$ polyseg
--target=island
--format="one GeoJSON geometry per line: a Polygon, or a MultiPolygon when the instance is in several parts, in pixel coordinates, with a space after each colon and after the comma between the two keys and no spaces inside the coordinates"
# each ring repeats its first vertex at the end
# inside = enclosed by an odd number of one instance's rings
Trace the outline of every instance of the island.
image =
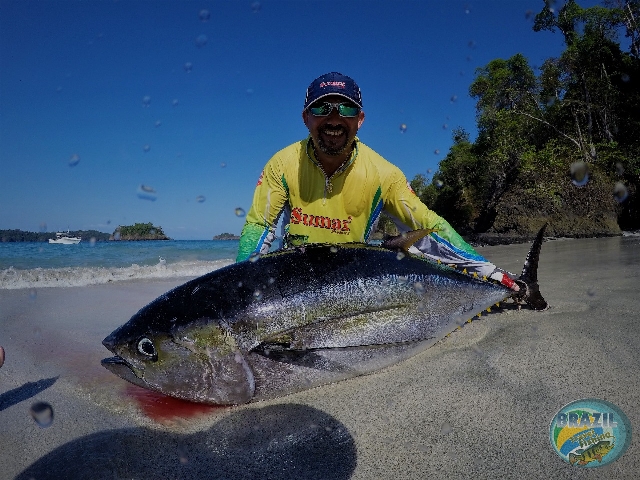
{"type": "Polygon", "coordinates": [[[228,233],[223,233],[213,237],[213,240],[239,240],[241,237],[234,234],[228,233]]]}
{"type": "Polygon", "coordinates": [[[134,225],[124,226],[118,226],[108,240],[115,241],[135,241],[158,240],[172,240],[162,232],[162,227],[155,226],[151,222],[147,223],[135,223],[134,225]]]}

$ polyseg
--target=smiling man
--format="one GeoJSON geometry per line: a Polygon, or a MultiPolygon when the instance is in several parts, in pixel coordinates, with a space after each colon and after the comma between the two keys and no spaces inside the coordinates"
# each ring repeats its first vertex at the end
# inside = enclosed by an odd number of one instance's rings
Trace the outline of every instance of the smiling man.
{"type": "Polygon", "coordinates": [[[474,251],[445,220],[429,209],[418,199],[401,171],[359,140],[356,135],[365,118],[360,90],[355,81],[349,77],[332,71],[315,79],[307,89],[302,118],[309,131],[309,137],[293,144],[276,153],[267,163],[258,181],[253,200],[241,237],[237,261],[248,260],[252,255],[268,253],[275,236],[275,231],[280,215],[284,215],[282,238],[286,247],[310,243],[328,243],[367,242],[374,230],[383,209],[392,218],[401,232],[420,229],[436,230],[415,243],[410,251],[481,276],[491,277],[516,291],[520,290],[512,275],[498,268],[474,251]]]}

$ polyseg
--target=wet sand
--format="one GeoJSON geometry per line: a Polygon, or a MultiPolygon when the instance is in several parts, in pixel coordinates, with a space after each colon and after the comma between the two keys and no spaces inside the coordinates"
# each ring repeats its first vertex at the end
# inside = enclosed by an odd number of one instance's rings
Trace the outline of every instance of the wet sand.
{"type": "MultiPolygon", "coordinates": [[[[31,290],[0,290],[0,343],[7,354],[0,372],[0,479],[85,478],[100,479],[210,478],[214,479],[257,478],[405,479],[422,478],[640,478],[640,333],[640,237],[615,238],[547,241],[543,244],[539,270],[540,290],[552,307],[544,313],[510,307],[483,316],[419,355],[380,372],[269,401],[238,407],[215,408],[168,399],[126,383],[100,366],[100,360],[110,355],[100,341],[148,302],[187,279],[118,283],[96,286],[31,290]],[[569,402],[590,396],[612,402],[625,412],[636,431],[628,451],[616,461],[599,469],[580,469],[562,461],[550,446],[548,430],[554,413],[569,402]],[[53,418],[49,427],[40,427],[29,414],[31,405],[45,401],[53,407],[53,418]]],[[[519,273],[529,246],[524,244],[481,248],[481,253],[502,267],[519,273]]]]}

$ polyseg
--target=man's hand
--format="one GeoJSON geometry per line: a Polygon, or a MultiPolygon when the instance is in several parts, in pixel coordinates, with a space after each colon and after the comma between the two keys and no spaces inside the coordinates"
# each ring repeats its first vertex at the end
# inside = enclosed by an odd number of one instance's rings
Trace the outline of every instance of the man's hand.
{"type": "Polygon", "coordinates": [[[499,282],[503,285],[509,288],[515,292],[519,292],[521,290],[521,286],[525,287],[524,288],[523,292],[526,292],[526,284],[523,282],[518,280],[514,280],[505,273],[499,271],[495,271],[495,272],[491,274],[490,278],[499,282]]]}

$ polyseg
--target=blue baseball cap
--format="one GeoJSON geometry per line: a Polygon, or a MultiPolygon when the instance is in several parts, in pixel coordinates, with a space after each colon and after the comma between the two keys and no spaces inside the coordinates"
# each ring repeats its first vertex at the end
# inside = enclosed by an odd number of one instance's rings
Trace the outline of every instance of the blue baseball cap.
{"type": "Polygon", "coordinates": [[[362,109],[362,102],[360,89],[354,80],[347,76],[337,72],[330,72],[315,79],[307,88],[305,101],[303,110],[306,110],[308,107],[319,99],[331,95],[339,95],[344,97],[351,101],[362,109]]]}

